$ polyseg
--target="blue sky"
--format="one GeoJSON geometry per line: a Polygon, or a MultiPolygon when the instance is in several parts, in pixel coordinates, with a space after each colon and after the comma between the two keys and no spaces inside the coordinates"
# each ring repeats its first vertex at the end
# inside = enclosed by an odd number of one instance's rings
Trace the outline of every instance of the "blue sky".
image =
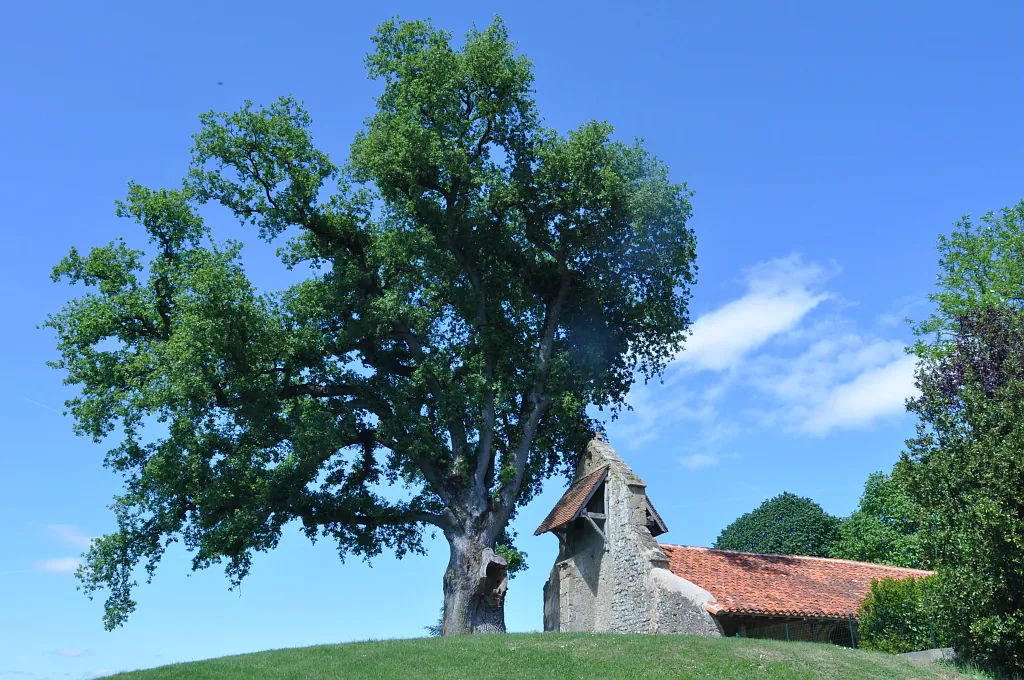
{"type": "MultiPolygon", "coordinates": [[[[436,619],[447,549],[435,541],[428,557],[341,562],[328,542],[312,546],[294,530],[274,553],[260,556],[240,592],[230,592],[219,570],[189,575],[187,555],[171,549],[152,585],[138,589],[139,609],[124,628],[108,634],[101,628],[101,603],[86,600],[69,574],[89,539],[113,528],[108,505],[120,482],[100,465],[105,447],[75,436],[59,409],[72,392],[44,362],[55,357],[52,335],[35,327],[72,293],[48,280],[49,269],[72,245],[87,248],[136,231],[112,213],[130,178],[155,187],[179,184],[200,111],[235,109],[245,98],[264,103],[289,92],[307,103],[319,145],[340,161],[378,91],[361,66],[374,27],[389,16],[430,17],[458,35],[500,13],[536,69],[537,100],[548,125],[564,131],[592,118],[609,120],[623,139],[637,135],[692,187],[700,274],[693,301],[694,337],[661,383],[637,388],[629,397],[636,410],[608,426],[610,441],[645,480],[675,543],[709,545],[730,520],[783,490],[810,496],[834,514],[851,512],[868,472],[891,467],[913,427],[901,404],[912,391],[911,365],[901,351],[910,336],[903,317],[923,317],[936,271],[935,238],[963,214],[997,209],[1024,199],[1020,155],[1024,138],[1024,8],[1010,0],[985,3],[900,2],[447,3],[429,10],[419,3],[260,3],[15,3],[1,22],[0,195],[4,209],[2,354],[7,362],[0,403],[5,435],[0,495],[0,678],[86,678],[120,670],[254,650],[372,638],[415,636],[436,619]]],[[[512,582],[506,611],[510,630],[541,629],[541,587],[556,553],[555,539],[530,535],[564,487],[557,479],[516,520],[531,568],[512,582]]],[[[260,285],[276,289],[286,280],[268,248],[222,217],[217,234],[245,239],[247,271],[260,285]]]]}

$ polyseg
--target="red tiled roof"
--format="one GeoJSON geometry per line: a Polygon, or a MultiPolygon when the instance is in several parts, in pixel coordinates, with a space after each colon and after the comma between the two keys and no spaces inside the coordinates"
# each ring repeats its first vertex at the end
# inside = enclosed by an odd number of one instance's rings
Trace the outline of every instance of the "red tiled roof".
{"type": "Polygon", "coordinates": [[[575,519],[598,486],[604,479],[609,467],[605,465],[575,482],[564,494],[535,532],[538,535],[559,527],[575,519]]]}
{"type": "Polygon", "coordinates": [[[844,560],[802,556],[756,554],[706,548],[661,544],[662,548],[669,559],[671,572],[710,592],[717,600],[706,607],[712,613],[782,616],[820,617],[836,617],[857,616],[857,607],[868,593],[872,579],[898,579],[931,575],[935,572],[844,560]]]}

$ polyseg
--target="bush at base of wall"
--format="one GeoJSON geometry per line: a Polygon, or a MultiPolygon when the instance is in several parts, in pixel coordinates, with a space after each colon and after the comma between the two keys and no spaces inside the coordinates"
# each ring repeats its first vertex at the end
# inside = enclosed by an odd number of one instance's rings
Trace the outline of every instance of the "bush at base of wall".
{"type": "Polygon", "coordinates": [[[890,653],[901,653],[917,651],[944,646],[939,630],[935,626],[935,614],[932,605],[936,584],[936,577],[873,580],[870,593],[860,606],[859,633],[861,647],[890,653]]]}

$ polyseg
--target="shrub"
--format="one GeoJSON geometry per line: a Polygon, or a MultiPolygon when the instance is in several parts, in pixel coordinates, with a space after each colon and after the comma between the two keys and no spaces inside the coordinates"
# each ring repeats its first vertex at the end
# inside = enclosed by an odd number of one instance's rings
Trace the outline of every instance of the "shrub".
{"type": "Polygon", "coordinates": [[[859,607],[860,617],[859,623],[860,645],[864,648],[895,654],[921,650],[944,646],[940,640],[940,631],[935,628],[935,617],[932,604],[936,587],[936,577],[872,580],[870,593],[859,607]]]}

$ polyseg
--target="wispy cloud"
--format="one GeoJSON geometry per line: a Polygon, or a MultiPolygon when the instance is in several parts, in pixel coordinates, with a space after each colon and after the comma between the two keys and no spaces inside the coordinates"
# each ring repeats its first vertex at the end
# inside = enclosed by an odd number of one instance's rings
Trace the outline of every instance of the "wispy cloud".
{"type": "Polygon", "coordinates": [[[627,437],[631,446],[635,447],[645,443],[656,437],[662,424],[666,422],[679,422],[710,423],[715,421],[717,416],[714,396],[706,391],[691,391],[673,380],[671,397],[666,398],[664,389],[659,384],[639,385],[630,392],[628,400],[633,410],[625,416],[616,427],[616,433],[627,437]]]}
{"type": "Polygon", "coordinates": [[[907,295],[895,301],[891,309],[878,315],[876,322],[883,327],[893,328],[905,324],[908,318],[916,318],[920,320],[928,314],[929,301],[926,295],[907,295]]]}
{"type": "Polygon", "coordinates": [[[828,276],[824,269],[817,265],[804,263],[798,254],[758,264],[746,272],[747,294],[699,317],[693,324],[692,334],[679,358],[681,364],[700,369],[720,371],[737,367],[747,355],[763,346],[774,337],[793,328],[812,310],[832,295],[819,289],[828,276]]]}
{"type": "Polygon", "coordinates": [[[45,527],[50,533],[62,541],[74,547],[84,549],[88,549],[93,539],[76,526],[68,524],[50,524],[45,527]]]}
{"type": "Polygon", "coordinates": [[[852,378],[859,374],[904,356],[904,347],[902,342],[865,337],[852,333],[837,334],[826,331],[827,335],[808,344],[802,352],[795,356],[762,356],[750,369],[750,382],[759,389],[786,401],[820,402],[835,385],[852,378]]]}
{"type": "Polygon", "coordinates": [[[80,559],[76,557],[63,557],[36,561],[33,565],[34,569],[39,572],[55,574],[67,574],[74,573],[81,563],[80,559]]]}
{"type": "Polygon", "coordinates": [[[905,399],[914,395],[914,360],[906,355],[903,340],[860,332],[837,294],[824,286],[839,268],[806,262],[797,254],[758,264],[745,272],[745,293],[698,318],[686,347],[666,373],[664,385],[638,386],[628,395],[635,412],[625,415],[616,429],[634,449],[656,438],[665,426],[688,422],[680,464],[693,471],[721,463],[723,444],[742,431],[777,429],[796,435],[824,436],[835,430],[867,427],[876,421],[903,412],[905,399]]]}
{"type": "Polygon", "coordinates": [[[63,415],[63,412],[58,409],[52,407],[34,400],[30,399],[26,397],[25,400],[35,405],[54,412],[63,415]]]}
{"type": "Polygon", "coordinates": [[[878,419],[904,412],[906,399],[918,394],[914,383],[915,357],[906,356],[881,366],[865,371],[853,379],[835,386],[822,404],[812,411],[803,424],[804,429],[814,434],[825,434],[834,428],[846,428],[864,426],[878,419]]]}
{"type": "Polygon", "coordinates": [[[719,456],[703,453],[696,453],[685,457],[681,461],[682,466],[690,470],[695,471],[704,468],[718,465],[719,461],[719,456]]]}
{"type": "Polygon", "coordinates": [[[905,399],[914,395],[914,360],[906,355],[903,342],[865,336],[850,332],[841,332],[829,324],[821,324],[818,329],[804,330],[805,350],[794,356],[763,355],[748,368],[748,383],[768,399],[746,410],[761,426],[782,428],[792,432],[825,435],[834,429],[864,427],[876,420],[903,412],[905,399]]]}
{"type": "Polygon", "coordinates": [[[66,649],[60,651],[59,654],[60,656],[68,658],[75,658],[83,656],[83,650],[79,649],[66,649]]]}

